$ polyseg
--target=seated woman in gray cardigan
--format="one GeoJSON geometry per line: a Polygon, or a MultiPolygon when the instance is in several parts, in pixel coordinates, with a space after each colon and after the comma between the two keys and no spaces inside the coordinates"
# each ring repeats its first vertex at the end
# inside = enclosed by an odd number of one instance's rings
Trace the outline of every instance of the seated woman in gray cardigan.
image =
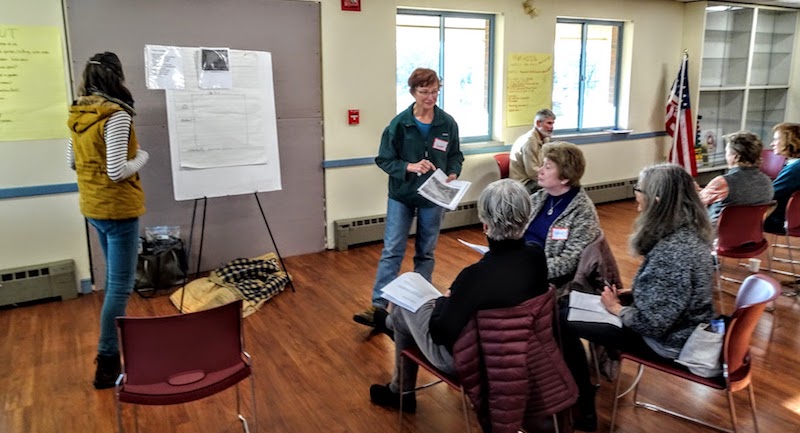
{"type": "Polygon", "coordinates": [[[600,235],[599,219],[594,204],[580,185],[580,180],[585,170],[586,162],[581,150],[574,144],[566,142],[546,143],[542,149],[543,164],[539,171],[537,181],[542,189],[531,195],[534,217],[524,234],[525,242],[538,244],[544,248],[548,266],[548,279],[560,289],[574,278],[581,254],[585,248],[600,235]]]}
{"type": "Polygon", "coordinates": [[[693,180],[682,167],[674,164],[660,164],[644,168],[634,189],[640,215],[635,222],[630,244],[632,250],[644,259],[632,283],[632,303],[628,306],[622,306],[615,286],[605,287],[601,299],[607,310],[621,318],[623,328],[599,323],[566,321],[566,309],[562,311],[562,333],[564,357],[579,388],[578,404],[580,415],[575,420],[575,429],[583,431],[593,431],[596,427],[594,400],[595,387],[591,384],[585,353],[579,338],[583,338],[603,345],[644,356],[676,359],[689,336],[699,323],[707,322],[715,316],[712,297],[713,271],[711,248],[713,233],[706,211],[697,194],[693,180]]]}
{"type": "Polygon", "coordinates": [[[727,173],[711,180],[699,193],[701,200],[708,207],[708,212],[711,223],[714,227],[722,211],[727,205],[743,205],[767,203],[771,201],[774,193],[771,179],[760,170],[761,152],[763,148],[762,142],[755,134],[745,131],[740,131],[725,136],[725,155],[729,169],[727,173]]]}

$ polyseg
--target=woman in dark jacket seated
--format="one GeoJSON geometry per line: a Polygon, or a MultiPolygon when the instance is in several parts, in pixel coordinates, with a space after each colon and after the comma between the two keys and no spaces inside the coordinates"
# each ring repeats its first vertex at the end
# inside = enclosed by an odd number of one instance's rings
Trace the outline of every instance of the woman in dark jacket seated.
{"type": "Polygon", "coordinates": [[[630,244],[632,251],[644,258],[631,286],[632,302],[629,306],[622,306],[615,286],[605,287],[601,299],[607,310],[621,319],[622,328],[602,323],[567,321],[567,309],[562,310],[562,333],[564,357],[579,388],[578,408],[580,415],[575,418],[575,430],[595,432],[597,422],[594,404],[595,387],[591,384],[585,353],[579,337],[596,342],[608,347],[647,356],[676,359],[689,336],[698,324],[708,321],[714,317],[713,296],[713,266],[711,252],[713,233],[706,210],[696,191],[693,180],[680,166],[673,164],[660,164],[644,168],[634,189],[640,215],[635,222],[630,244]]]}
{"type": "Polygon", "coordinates": [[[765,220],[764,229],[768,233],[785,234],[784,224],[786,217],[785,212],[788,201],[792,194],[800,189],[800,151],[800,124],[792,123],[780,123],[773,128],[774,134],[771,145],[775,154],[787,156],[787,162],[773,183],[774,193],[774,198],[777,202],[774,210],[765,220]]]}
{"type": "MultiPolygon", "coordinates": [[[[522,236],[532,217],[531,203],[527,190],[518,182],[508,179],[492,182],[481,194],[478,203],[478,215],[487,237],[490,249],[480,261],[462,270],[444,296],[426,303],[415,313],[396,306],[388,317],[376,317],[376,329],[393,333],[396,347],[394,374],[389,385],[375,384],[369,389],[372,403],[382,406],[399,408],[400,355],[403,350],[416,346],[432,364],[446,373],[455,374],[452,352],[454,343],[469,321],[478,310],[512,307],[548,291],[547,267],[543,250],[539,245],[525,245],[522,236]]],[[[418,365],[407,361],[404,365],[403,389],[414,389],[418,365]]],[[[415,394],[407,394],[403,399],[403,411],[412,412],[416,409],[415,394]]]]}

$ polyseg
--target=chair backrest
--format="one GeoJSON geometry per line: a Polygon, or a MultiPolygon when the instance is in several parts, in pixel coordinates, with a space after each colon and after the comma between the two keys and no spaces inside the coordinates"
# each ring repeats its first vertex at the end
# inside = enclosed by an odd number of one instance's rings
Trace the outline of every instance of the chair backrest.
{"type": "Polygon", "coordinates": [[[495,154],[494,158],[496,161],[500,171],[500,179],[509,178],[510,153],[502,153],[500,154],[495,154]]]}
{"type": "Polygon", "coordinates": [[[196,371],[201,372],[217,371],[240,364],[242,360],[243,344],[241,314],[242,300],[237,301],[218,307],[193,313],[156,317],[117,317],[117,323],[127,385],[146,384],[166,382],[177,374],[196,371]]]}
{"type": "Polygon", "coordinates": [[[784,166],[786,159],[784,156],[775,154],[772,149],[766,148],[761,151],[761,158],[762,160],[760,166],[761,171],[774,180],[778,175],[784,166]]]}
{"type": "Polygon", "coordinates": [[[553,333],[553,323],[555,308],[555,292],[551,287],[547,293],[531,299],[513,307],[478,311],[459,337],[453,348],[455,365],[465,391],[480,414],[488,414],[494,431],[509,431],[508,428],[519,428],[525,419],[538,416],[549,416],[571,406],[577,400],[577,387],[565,364],[553,333]]]}
{"type": "Polygon", "coordinates": [[[748,244],[755,244],[764,241],[763,226],[764,217],[767,210],[774,205],[774,201],[766,204],[746,205],[731,205],[724,207],[718,220],[717,232],[718,230],[718,241],[717,246],[718,250],[724,250],[736,248],[748,244]]]}
{"type": "Polygon", "coordinates": [[[749,350],[752,334],[767,304],[777,298],[781,292],[779,283],[773,279],[763,274],[755,274],[745,279],[740,288],[735,303],[736,307],[727,329],[723,352],[724,360],[728,367],[728,379],[735,390],[741,388],[734,386],[738,380],[746,379],[750,367],[749,350]]]}
{"type": "Polygon", "coordinates": [[[790,197],[787,203],[785,212],[786,228],[787,233],[791,236],[800,236],[800,191],[795,191],[790,197]]]}
{"type": "Polygon", "coordinates": [[[575,290],[587,293],[598,294],[602,293],[605,281],[615,284],[617,289],[623,289],[624,287],[620,275],[618,266],[612,251],[604,235],[604,233],[601,229],[599,236],[591,243],[585,247],[581,253],[574,278],[558,293],[558,297],[565,296],[570,290],[575,290]]]}

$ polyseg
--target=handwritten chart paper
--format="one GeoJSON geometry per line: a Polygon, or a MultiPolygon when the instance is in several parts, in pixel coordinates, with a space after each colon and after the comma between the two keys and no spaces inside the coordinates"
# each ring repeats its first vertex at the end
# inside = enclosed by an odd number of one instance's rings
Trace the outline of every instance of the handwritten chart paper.
{"type": "Polygon", "coordinates": [[[176,201],[281,190],[281,182],[271,54],[267,52],[230,50],[230,69],[233,85],[232,89],[200,89],[198,81],[200,60],[200,48],[180,47],[183,62],[185,90],[165,90],[166,96],[174,193],[176,201]]]}
{"type": "Polygon", "coordinates": [[[532,126],[535,114],[540,108],[552,108],[553,58],[552,54],[532,53],[511,53],[509,57],[506,81],[506,123],[507,127],[520,126],[532,126]]]}
{"type": "Polygon", "coordinates": [[[56,27],[42,26],[12,26],[0,25],[0,141],[12,141],[65,138],[69,135],[66,125],[68,102],[65,80],[60,30],[56,27]]]}

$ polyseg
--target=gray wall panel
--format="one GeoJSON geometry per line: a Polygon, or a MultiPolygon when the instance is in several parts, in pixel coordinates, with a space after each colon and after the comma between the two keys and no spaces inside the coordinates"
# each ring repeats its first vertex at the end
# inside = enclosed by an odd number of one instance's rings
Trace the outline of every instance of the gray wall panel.
{"type": "MultiPolygon", "coordinates": [[[[67,0],[67,14],[74,87],[79,85],[81,73],[87,59],[96,52],[114,51],[122,58],[128,85],[136,101],[135,129],[142,147],[150,152],[151,160],[141,172],[147,200],[147,213],[141,220],[142,226],[159,225],[181,225],[184,239],[188,238],[193,201],[176,202],[173,197],[164,91],[145,89],[143,49],[145,44],[224,47],[271,52],[272,56],[282,182],[283,190],[259,194],[281,255],[288,256],[324,250],[324,195],[322,161],[320,26],[320,4],[311,2],[252,0],[139,0],[67,0]]],[[[234,258],[258,255],[273,249],[253,195],[209,199],[201,270],[212,269],[234,258]]],[[[192,271],[196,264],[202,206],[198,206],[198,223],[193,244],[192,271]]],[[[103,256],[94,244],[92,254],[96,262],[103,256]]],[[[102,285],[103,276],[95,274],[97,284],[102,285]]]]}

